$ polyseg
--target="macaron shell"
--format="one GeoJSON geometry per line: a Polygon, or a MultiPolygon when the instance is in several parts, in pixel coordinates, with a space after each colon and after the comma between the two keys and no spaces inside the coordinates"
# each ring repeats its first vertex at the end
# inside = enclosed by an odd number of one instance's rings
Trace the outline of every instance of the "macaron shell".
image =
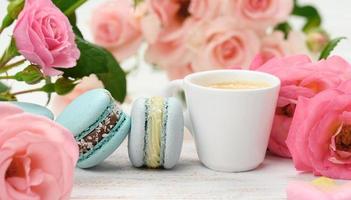
{"type": "Polygon", "coordinates": [[[32,114],[44,116],[52,120],[54,119],[54,115],[50,110],[45,107],[35,104],[23,102],[9,102],[19,107],[25,112],[32,113],[32,114]]]}
{"type": "Polygon", "coordinates": [[[97,117],[101,116],[101,115],[111,103],[111,98],[109,94],[106,90],[102,89],[94,89],[96,90],[91,90],[87,92],[80,96],[67,106],[65,110],[60,114],[55,121],[62,125],[68,129],[76,136],[85,130],[97,121],[97,117]]]}
{"type": "Polygon", "coordinates": [[[177,163],[180,157],[181,152],[182,148],[184,131],[184,122],[181,103],[175,98],[171,97],[172,98],[168,98],[168,102],[166,132],[165,156],[164,161],[164,168],[169,169],[174,167],[177,163]]]}
{"type": "Polygon", "coordinates": [[[117,149],[124,140],[130,131],[131,121],[130,117],[124,114],[126,118],[125,119],[117,130],[113,132],[108,133],[110,134],[114,134],[112,138],[104,144],[98,149],[93,152],[90,157],[83,160],[80,160],[77,165],[81,168],[89,168],[97,165],[103,161],[117,149]]]}
{"type": "Polygon", "coordinates": [[[146,110],[145,106],[146,100],[145,98],[138,98],[133,104],[132,110],[131,113],[131,131],[129,135],[128,142],[128,151],[130,160],[133,166],[138,167],[142,167],[144,164],[144,147],[145,143],[144,139],[145,135],[145,116],[146,110]]]}

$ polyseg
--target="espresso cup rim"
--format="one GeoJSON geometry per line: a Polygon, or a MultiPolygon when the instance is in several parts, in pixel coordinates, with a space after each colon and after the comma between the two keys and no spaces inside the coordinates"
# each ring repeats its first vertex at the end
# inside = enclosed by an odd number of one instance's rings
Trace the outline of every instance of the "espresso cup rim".
{"type": "Polygon", "coordinates": [[[218,91],[223,92],[253,92],[269,90],[274,89],[278,87],[280,87],[281,83],[280,79],[276,76],[268,73],[243,69],[224,69],[222,70],[214,70],[198,72],[193,73],[188,75],[183,79],[184,83],[185,83],[192,86],[193,87],[204,90],[218,91]],[[208,87],[192,82],[192,78],[210,74],[214,74],[216,73],[241,73],[258,74],[256,75],[268,77],[272,80],[269,87],[256,88],[252,89],[253,88],[247,89],[233,89],[213,88],[208,87]]]}

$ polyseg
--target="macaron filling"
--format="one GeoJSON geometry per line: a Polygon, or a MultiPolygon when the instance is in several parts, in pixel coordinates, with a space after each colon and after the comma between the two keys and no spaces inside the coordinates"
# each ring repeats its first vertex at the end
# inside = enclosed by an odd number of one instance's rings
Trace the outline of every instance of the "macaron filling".
{"type": "Polygon", "coordinates": [[[103,113],[96,122],[80,134],[75,137],[79,147],[80,158],[79,158],[78,162],[82,160],[86,159],[91,156],[93,152],[101,148],[103,144],[109,141],[117,131],[121,125],[126,119],[125,114],[115,105],[109,105],[103,113]]]}
{"type": "Polygon", "coordinates": [[[157,168],[162,166],[164,161],[164,157],[165,131],[165,125],[166,127],[165,119],[166,115],[165,114],[167,110],[166,101],[161,97],[153,97],[148,99],[145,105],[146,109],[145,117],[146,115],[145,126],[145,136],[144,141],[145,139],[144,154],[144,162],[146,166],[153,168],[157,168]]]}

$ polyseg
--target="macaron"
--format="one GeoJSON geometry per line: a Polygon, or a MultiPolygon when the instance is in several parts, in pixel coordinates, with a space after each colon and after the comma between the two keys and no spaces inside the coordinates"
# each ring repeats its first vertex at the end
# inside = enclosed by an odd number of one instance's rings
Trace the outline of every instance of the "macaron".
{"type": "Polygon", "coordinates": [[[131,121],[129,116],[123,112],[121,108],[116,103],[108,91],[104,89],[95,89],[87,92],[77,98],[65,108],[63,112],[57,117],[56,121],[71,131],[74,135],[79,147],[79,158],[77,166],[81,168],[89,168],[97,165],[103,161],[117,149],[129,133],[130,129],[131,121]]]}
{"type": "Polygon", "coordinates": [[[52,120],[54,119],[54,114],[48,109],[46,107],[35,104],[23,102],[16,102],[12,101],[14,102],[9,102],[19,107],[25,112],[26,112],[37,115],[44,116],[52,120]]]}
{"type": "Polygon", "coordinates": [[[183,142],[183,137],[184,123],[181,103],[175,98],[151,97],[153,98],[138,98],[133,104],[131,115],[132,120],[131,127],[131,131],[129,135],[128,146],[129,157],[131,162],[134,167],[163,168],[168,169],[173,168],[177,163],[179,159],[183,142]]]}

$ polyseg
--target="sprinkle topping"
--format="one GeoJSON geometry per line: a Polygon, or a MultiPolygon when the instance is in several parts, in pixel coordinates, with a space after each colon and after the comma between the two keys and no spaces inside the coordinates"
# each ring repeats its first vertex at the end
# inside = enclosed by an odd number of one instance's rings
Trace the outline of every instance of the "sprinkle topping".
{"type": "Polygon", "coordinates": [[[112,130],[119,120],[120,114],[120,113],[116,106],[109,115],[101,122],[100,122],[96,128],[84,137],[77,142],[79,147],[79,151],[80,155],[82,155],[90,151],[97,144],[102,140],[107,137],[110,131],[112,130]]]}

